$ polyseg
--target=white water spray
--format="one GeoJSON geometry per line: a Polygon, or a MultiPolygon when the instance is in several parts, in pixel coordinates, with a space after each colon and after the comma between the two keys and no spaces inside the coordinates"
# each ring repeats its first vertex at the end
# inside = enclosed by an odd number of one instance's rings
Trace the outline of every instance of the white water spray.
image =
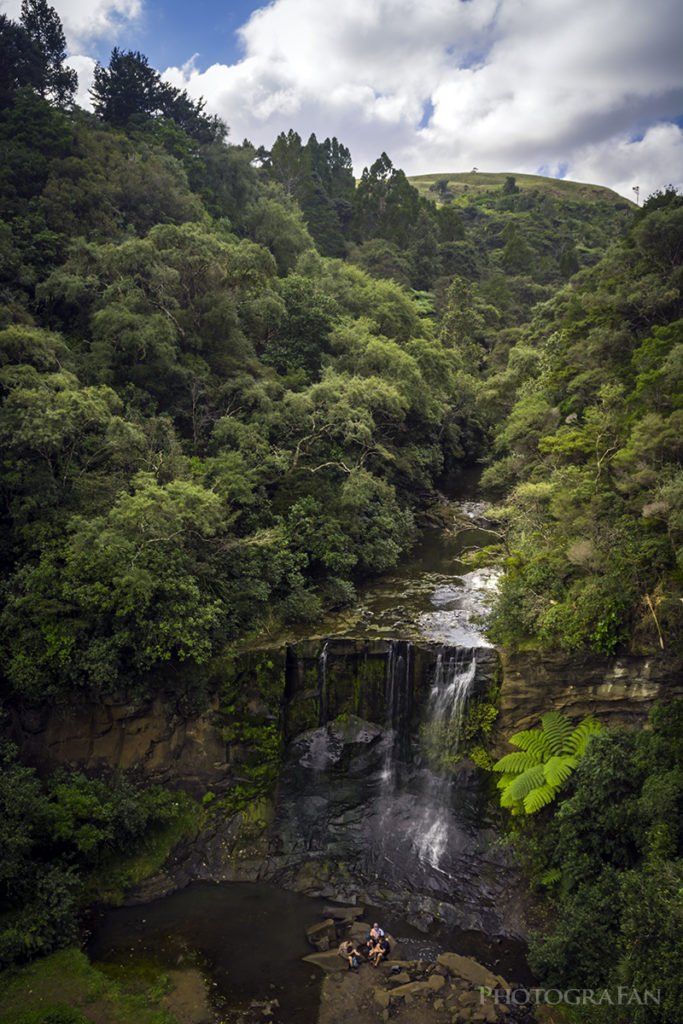
{"type": "MultiPolygon", "coordinates": [[[[476,674],[476,660],[472,651],[465,649],[457,649],[445,657],[442,651],[438,656],[427,709],[426,729],[434,744],[442,746],[442,753],[452,761],[457,757],[460,745],[462,725],[470,690],[476,674]]],[[[449,781],[431,770],[424,775],[423,799],[412,833],[413,844],[419,860],[439,871],[448,840],[449,826],[448,818],[449,781]]]]}

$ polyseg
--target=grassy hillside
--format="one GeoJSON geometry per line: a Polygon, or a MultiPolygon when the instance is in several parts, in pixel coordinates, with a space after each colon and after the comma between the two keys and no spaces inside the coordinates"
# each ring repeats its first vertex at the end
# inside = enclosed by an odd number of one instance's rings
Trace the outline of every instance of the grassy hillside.
{"type": "Polygon", "coordinates": [[[438,182],[446,182],[446,186],[456,202],[471,199],[484,193],[502,193],[507,180],[512,176],[519,192],[536,192],[554,199],[568,199],[616,204],[622,203],[634,209],[636,205],[610,189],[593,184],[577,182],[538,175],[496,172],[469,171],[471,172],[443,172],[412,176],[407,178],[423,197],[441,202],[436,186],[438,182]]]}

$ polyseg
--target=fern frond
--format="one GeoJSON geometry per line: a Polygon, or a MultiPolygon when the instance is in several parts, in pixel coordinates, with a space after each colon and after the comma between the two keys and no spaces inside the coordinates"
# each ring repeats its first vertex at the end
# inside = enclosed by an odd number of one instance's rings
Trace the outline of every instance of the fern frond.
{"type": "Polygon", "coordinates": [[[497,781],[496,785],[498,789],[504,789],[518,776],[511,774],[505,774],[497,781]]]}
{"type": "Polygon", "coordinates": [[[567,750],[571,753],[576,756],[582,755],[591,736],[601,731],[602,727],[601,723],[590,716],[581,721],[573,731],[567,742],[567,750]]]}
{"type": "Polygon", "coordinates": [[[510,792],[510,787],[507,787],[503,792],[500,799],[501,807],[511,808],[515,808],[519,803],[519,801],[516,801],[512,796],[510,792]]]}
{"type": "Polygon", "coordinates": [[[563,873],[561,869],[557,867],[553,867],[544,872],[540,879],[541,884],[548,887],[555,885],[562,881],[563,873]]]}
{"type": "Polygon", "coordinates": [[[576,757],[565,757],[553,756],[543,766],[545,781],[551,785],[558,788],[571,774],[577,763],[576,757]]]}
{"type": "Polygon", "coordinates": [[[530,755],[524,751],[516,751],[503,756],[493,766],[493,770],[505,772],[509,774],[517,775],[539,764],[538,759],[530,755]]]}
{"type": "Polygon", "coordinates": [[[546,781],[544,773],[544,769],[542,765],[535,765],[523,773],[513,780],[509,787],[509,791],[514,800],[524,800],[531,791],[536,788],[543,785],[546,781]]]}
{"type": "Polygon", "coordinates": [[[556,794],[558,788],[547,784],[534,788],[524,799],[524,808],[527,814],[533,814],[552,801],[556,794]]]}
{"type": "Polygon", "coordinates": [[[535,756],[539,762],[548,759],[553,754],[548,737],[542,730],[526,730],[515,735],[510,738],[510,742],[535,756]]]}
{"type": "Polygon", "coordinates": [[[549,869],[541,875],[540,882],[542,885],[549,886],[554,885],[562,879],[562,869],[555,867],[549,869]]]}
{"type": "Polygon", "coordinates": [[[543,715],[541,720],[544,731],[547,737],[553,754],[560,755],[565,752],[565,746],[572,731],[572,726],[570,721],[566,715],[561,712],[552,711],[543,715]]]}

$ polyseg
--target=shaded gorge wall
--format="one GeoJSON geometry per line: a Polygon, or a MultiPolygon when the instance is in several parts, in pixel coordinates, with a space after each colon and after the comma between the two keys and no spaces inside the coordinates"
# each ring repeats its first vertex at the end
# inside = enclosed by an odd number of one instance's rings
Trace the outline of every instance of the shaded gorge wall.
{"type": "Polygon", "coordinates": [[[116,765],[151,781],[184,786],[207,803],[208,827],[189,848],[179,851],[163,876],[142,886],[135,897],[144,900],[197,879],[273,881],[291,889],[332,898],[391,904],[425,928],[436,918],[455,926],[495,933],[519,931],[506,917],[501,855],[492,851],[498,811],[487,800],[490,779],[457,751],[468,709],[490,701],[497,683],[499,659],[492,647],[463,648],[395,640],[331,638],[245,653],[221,665],[222,681],[207,712],[189,717],[162,700],[139,705],[94,705],[90,708],[14,710],[14,728],[26,754],[46,766],[62,761],[92,771],[116,765]],[[434,730],[437,711],[444,721],[434,730]]]}
{"type": "Polygon", "coordinates": [[[130,898],[145,900],[182,886],[194,879],[267,881],[326,898],[390,904],[426,928],[433,920],[494,935],[523,934],[516,874],[496,844],[501,822],[495,800],[490,800],[490,778],[470,760],[477,748],[477,722],[486,721],[500,686],[501,723],[495,746],[520,728],[534,728],[547,707],[565,708],[573,718],[594,712],[631,725],[643,724],[655,698],[669,699],[680,686],[680,672],[662,659],[577,659],[529,654],[502,661],[491,647],[462,647],[398,640],[332,637],[247,652],[216,663],[209,707],[192,713],[174,697],[130,704],[103,701],[71,707],[16,707],[11,710],[11,730],[27,759],[45,768],[64,763],[93,772],[119,767],[141,780],[183,787],[207,804],[207,827],[192,845],[178,851],[164,873],[144,885],[130,898]]]}

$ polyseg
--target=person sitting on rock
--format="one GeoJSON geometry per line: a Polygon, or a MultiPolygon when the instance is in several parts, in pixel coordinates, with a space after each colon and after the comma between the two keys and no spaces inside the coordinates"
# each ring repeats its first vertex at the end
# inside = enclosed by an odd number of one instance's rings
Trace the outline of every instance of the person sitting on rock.
{"type": "Polygon", "coordinates": [[[366,945],[370,955],[379,941],[384,935],[384,931],[379,926],[376,921],[367,935],[366,945]]]}
{"type": "Polygon", "coordinates": [[[370,956],[374,967],[378,967],[379,963],[388,958],[390,950],[390,945],[387,938],[383,934],[371,951],[370,956]]]}
{"type": "Polygon", "coordinates": [[[345,940],[340,945],[338,951],[340,956],[345,957],[348,961],[349,969],[357,969],[359,962],[360,955],[354,944],[351,940],[345,940]]]}

